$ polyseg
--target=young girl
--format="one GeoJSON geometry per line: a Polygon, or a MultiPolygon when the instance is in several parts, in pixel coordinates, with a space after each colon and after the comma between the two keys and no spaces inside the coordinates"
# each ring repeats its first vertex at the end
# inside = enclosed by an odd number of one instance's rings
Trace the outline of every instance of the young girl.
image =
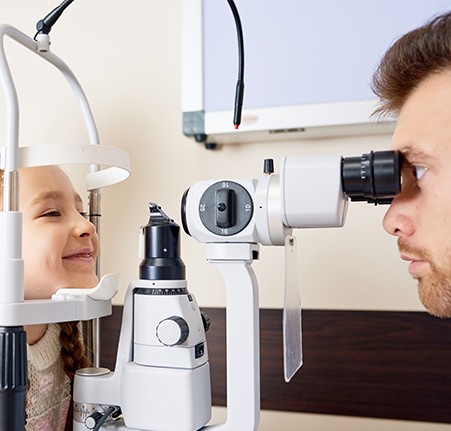
{"type": "MultiPolygon", "coordinates": [[[[98,282],[95,270],[95,262],[98,252],[98,238],[94,225],[85,218],[82,201],[69,179],[60,168],[53,166],[22,169],[19,174],[19,208],[23,215],[23,248],[25,291],[25,299],[47,299],[60,288],[68,287],[87,288],[94,287],[98,282]]],[[[24,326],[27,334],[29,382],[27,397],[27,418],[26,431],[63,431],[72,429],[71,398],[71,388],[75,370],[89,365],[82,344],[79,322],[56,324],[44,324],[24,326]]]]}

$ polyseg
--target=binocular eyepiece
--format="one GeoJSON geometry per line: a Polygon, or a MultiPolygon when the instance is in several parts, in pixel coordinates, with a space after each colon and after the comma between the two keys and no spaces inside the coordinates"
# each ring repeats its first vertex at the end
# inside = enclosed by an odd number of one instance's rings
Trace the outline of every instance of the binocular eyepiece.
{"type": "Polygon", "coordinates": [[[352,201],[365,201],[369,203],[380,204],[390,204],[394,196],[400,193],[401,189],[401,156],[399,152],[395,151],[372,151],[369,153],[363,154],[359,157],[346,157],[342,158],[342,188],[352,201]]]}

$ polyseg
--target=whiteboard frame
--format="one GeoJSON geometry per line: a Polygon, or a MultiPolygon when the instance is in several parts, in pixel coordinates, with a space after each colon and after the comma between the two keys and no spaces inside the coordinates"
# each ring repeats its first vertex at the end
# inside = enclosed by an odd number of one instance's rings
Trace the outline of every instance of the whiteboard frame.
{"type": "Polygon", "coordinates": [[[278,141],[283,140],[317,137],[356,135],[389,134],[393,132],[396,121],[379,121],[372,116],[379,102],[376,98],[364,100],[296,105],[249,109],[243,106],[242,123],[237,131],[233,124],[233,109],[220,111],[205,111],[203,81],[204,77],[203,64],[204,49],[203,44],[203,0],[182,0],[182,97],[183,131],[186,136],[193,137],[199,142],[213,142],[219,144],[225,144],[274,140],[278,141]]]}

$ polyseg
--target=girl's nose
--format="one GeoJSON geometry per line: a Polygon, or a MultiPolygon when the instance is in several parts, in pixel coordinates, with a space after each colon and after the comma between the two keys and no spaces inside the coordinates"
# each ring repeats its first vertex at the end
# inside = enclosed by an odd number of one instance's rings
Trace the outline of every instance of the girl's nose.
{"type": "Polygon", "coordinates": [[[89,237],[93,236],[96,232],[96,229],[94,225],[86,218],[81,214],[78,214],[79,217],[77,221],[76,230],[76,236],[81,237],[89,237]]]}

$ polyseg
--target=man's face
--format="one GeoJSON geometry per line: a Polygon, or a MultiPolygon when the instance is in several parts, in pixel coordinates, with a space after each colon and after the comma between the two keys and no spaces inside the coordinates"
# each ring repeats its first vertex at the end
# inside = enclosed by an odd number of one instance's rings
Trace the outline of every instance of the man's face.
{"type": "Polygon", "coordinates": [[[20,196],[20,209],[23,214],[23,254],[25,270],[25,299],[47,299],[61,287],[94,287],[97,283],[97,277],[95,273],[95,261],[98,251],[98,239],[94,226],[83,216],[83,208],[81,200],[68,177],[58,167],[41,167],[24,169],[19,172],[20,196]]]}
{"type": "Polygon", "coordinates": [[[384,227],[387,232],[398,237],[398,243],[402,260],[410,261],[409,272],[418,282],[420,299],[431,314],[441,317],[451,317],[451,69],[434,75],[422,82],[406,101],[401,110],[392,143],[392,149],[400,151],[404,157],[402,192],[394,200],[384,218],[384,227]]]}

